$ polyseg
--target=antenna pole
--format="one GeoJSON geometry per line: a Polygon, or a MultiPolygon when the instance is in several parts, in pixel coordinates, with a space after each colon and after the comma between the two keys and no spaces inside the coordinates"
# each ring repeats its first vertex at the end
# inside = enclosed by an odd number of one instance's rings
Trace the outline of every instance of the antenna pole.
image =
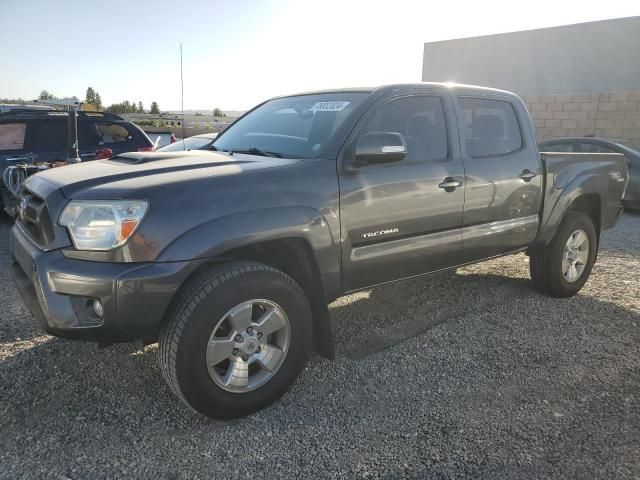
{"type": "Polygon", "coordinates": [[[182,134],[183,150],[186,150],[185,137],[185,125],[184,102],[184,93],[183,70],[183,59],[182,46],[182,42],[180,42],[180,68],[181,90],[181,101],[182,123],[182,134]]]}

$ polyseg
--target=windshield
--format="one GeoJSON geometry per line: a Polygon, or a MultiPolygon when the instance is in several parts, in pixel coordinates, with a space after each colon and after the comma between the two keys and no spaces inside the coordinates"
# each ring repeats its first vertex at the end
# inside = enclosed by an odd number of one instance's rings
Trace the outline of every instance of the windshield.
{"type": "Polygon", "coordinates": [[[366,97],[367,93],[344,92],[338,93],[292,96],[269,101],[252,111],[229,127],[213,144],[218,150],[295,158],[317,158],[325,155],[334,137],[349,115],[366,97]]]}
{"type": "Polygon", "coordinates": [[[156,151],[160,151],[165,152],[170,151],[174,151],[193,150],[202,149],[208,146],[213,142],[213,138],[199,137],[189,137],[185,139],[180,140],[157,149],[156,151]]]}

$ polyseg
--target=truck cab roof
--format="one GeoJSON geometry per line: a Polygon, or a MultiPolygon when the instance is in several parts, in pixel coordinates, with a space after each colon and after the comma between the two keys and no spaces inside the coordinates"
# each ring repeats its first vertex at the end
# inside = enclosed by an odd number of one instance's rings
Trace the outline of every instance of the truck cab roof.
{"type": "Polygon", "coordinates": [[[382,85],[374,87],[350,87],[301,92],[295,94],[279,96],[275,98],[280,98],[305,95],[313,95],[339,93],[378,93],[382,94],[402,89],[406,89],[430,87],[443,88],[454,90],[473,90],[491,93],[498,93],[510,96],[518,96],[511,92],[504,90],[488,87],[466,84],[451,82],[418,82],[416,83],[402,83],[382,85]]]}

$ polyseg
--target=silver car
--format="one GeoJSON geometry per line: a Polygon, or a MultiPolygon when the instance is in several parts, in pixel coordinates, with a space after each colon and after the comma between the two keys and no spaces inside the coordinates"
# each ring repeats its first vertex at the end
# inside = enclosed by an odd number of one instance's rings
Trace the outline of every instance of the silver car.
{"type": "Polygon", "coordinates": [[[164,152],[175,151],[184,151],[206,149],[213,143],[218,134],[216,133],[207,133],[188,137],[166,145],[157,149],[156,151],[164,152]]]}

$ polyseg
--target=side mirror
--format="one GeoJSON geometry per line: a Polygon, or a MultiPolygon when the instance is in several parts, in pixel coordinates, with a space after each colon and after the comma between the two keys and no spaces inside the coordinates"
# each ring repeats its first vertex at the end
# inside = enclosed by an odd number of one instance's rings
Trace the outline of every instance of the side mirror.
{"type": "Polygon", "coordinates": [[[378,164],[396,162],[403,160],[406,157],[407,149],[404,139],[401,134],[392,132],[372,132],[361,135],[357,141],[354,154],[355,166],[361,166],[371,164],[378,164]]]}

